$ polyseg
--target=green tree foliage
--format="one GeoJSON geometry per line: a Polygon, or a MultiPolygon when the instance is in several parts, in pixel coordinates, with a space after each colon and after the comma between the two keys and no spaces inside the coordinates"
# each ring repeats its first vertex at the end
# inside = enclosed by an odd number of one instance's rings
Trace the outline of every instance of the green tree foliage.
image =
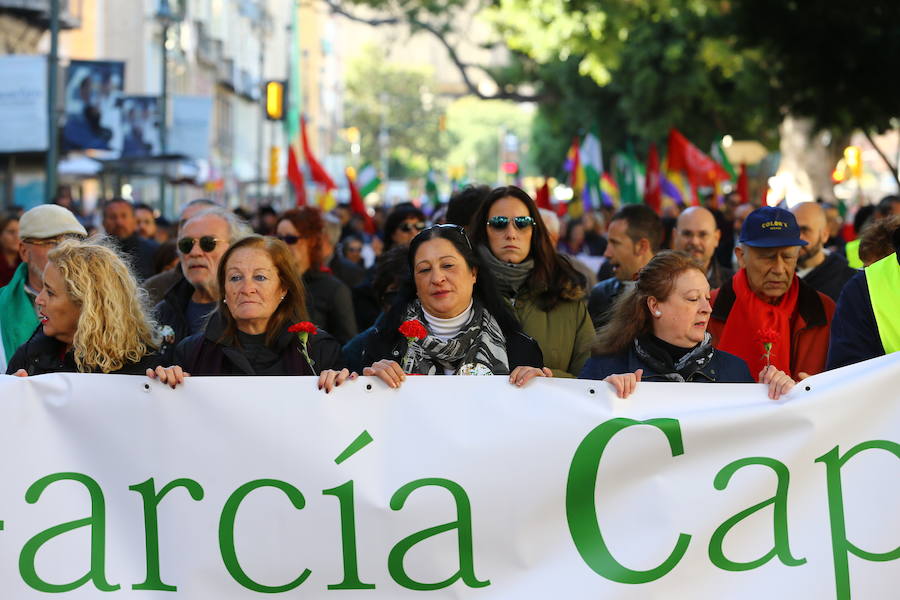
{"type": "Polygon", "coordinates": [[[847,131],[855,128],[882,131],[892,127],[891,119],[900,116],[900,84],[896,76],[900,69],[900,3],[893,0],[858,0],[851,3],[815,2],[799,2],[795,0],[733,0],[729,21],[742,46],[759,52],[765,57],[774,99],[798,116],[812,117],[819,126],[847,131]]]}
{"type": "Polygon", "coordinates": [[[835,139],[846,138],[856,128],[862,129],[898,181],[898,165],[884,154],[871,137],[871,133],[898,127],[900,84],[896,75],[900,70],[900,3],[895,0],[858,0],[848,4],[828,2],[799,2],[795,0],[732,0],[731,5],[730,24],[742,47],[752,49],[765,57],[767,70],[771,78],[773,100],[797,116],[811,118],[818,129],[830,129],[835,139]]]}
{"type": "MultiPolygon", "coordinates": [[[[531,129],[532,113],[513,103],[504,101],[484,101],[469,96],[452,103],[448,110],[448,131],[451,141],[451,147],[448,157],[448,166],[460,166],[465,168],[465,175],[468,180],[481,183],[492,183],[497,181],[500,167],[501,136],[506,132],[514,133],[518,137],[521,148],[528,148],[531,129]]],[[[534,171],[529,164],[521,158],[527,158],[526,152],[520,152],[520,169],[526,173],[534,171]]]]}
{"type": "Polygon", "coordinates": [[[539,64],[534,70],[524,70],[543,97],[533,136],[535,161],[545,170],[559,163],[573,136],[591,128],[598,130],[606,152],[622,148],[626,139],[631,139],[642,153],[651,141],[663,143],[670,127],[676,127],[702,147],[726,132],[738,138],[750,137],[774,146],[781,115],[770,98],[768,77],[757,49],[737,48],[737,38],[725,28],[730,16],[720,8],[724,3],[700,0],[614,1],[601,4],[552,0],[502,0],[486,13],[511,46],[539,64]]]}
{"type": "MultiPolygon", "coordinates": [[[[835,139],[858,127],[867,132],[882,131],[897,124],[900,84],[893,75],[900,67],[900,3],[895,0],[859,0],[851,4],[789,0],[605,0],[601,3],[584,0],[491,0],[481,12],[497,31],[497,41],[513,50],[509,68],[489,71],[499,85],[498,95],[510,96],[511,90],[528,89],[540,107],[532,128],[532,157],[542,172],[557,172],[573,136],[596,127],[608,153],[630,139],[641,154],[651,141],[662,143],[670,127],[676,127],[703,148],[721,134],[760,140],[772,149],[777,143],[777,126],[787,114],[812,118],[818,127],[831,129],[835,139]]],[[[449,48],[462,32],[453,31],[454,14],[468,5],[459,0],[343,0],[343,4],[365,4],[407,20],[414,31],[428,31],[449,48]]]]}
{"type": "Polygon", "coordinates": [[[384,125],[389,136],[390,175],[393,179],[424,175],[430,164],[442,163],[447,154],[448,142],[446,135],[440,131],[440,123],[444,110],[431,72],[388,62],[383,52],[376,47],[368,46],[349,65],[346,87],[344,116],[346,125],[360,128],[361,161],[379,164],[380,157],[379,133],[384,125]]]}

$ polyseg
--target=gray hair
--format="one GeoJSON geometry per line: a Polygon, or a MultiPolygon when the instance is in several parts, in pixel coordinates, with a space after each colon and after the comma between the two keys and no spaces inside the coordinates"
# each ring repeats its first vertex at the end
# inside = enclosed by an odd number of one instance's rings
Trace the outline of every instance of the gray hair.
{"type": "Polygon", "coordinates": [[[336,247],[340,240],[342,230],[342,226],[339,218],[329,213],[323,215],[324,225],[324,232],[332,247],[336,247]]]}
{"type": "Polygon", "coordinates": [[[543,208],[538,209],[541,218],[548,232],[552,236],[558,236],[560,231],[560,222],[558,216],[553,211],[543,208]]]}
{"type": "Polygon", "coordinates": [[[248,223],[227,209],[217,206],[212,207],[201,211],[186,221],[181,227],[182,228],[188,224],[202,218],[210,216],[218,217],[223,220],[228,224],[229,232],[229,244],[233,244],[243,238],[253,234],[253,230],[248,223]]]}
{"type": "Polygon", "coordinates": [[[199,205],[206,205],[210,207],[215,207],[219,205],[212,200],[205,198],[198,198],[190,201],[185,204],[180,208],[179,213],[179,218],[183,217],[188,208],[199,205]]]}

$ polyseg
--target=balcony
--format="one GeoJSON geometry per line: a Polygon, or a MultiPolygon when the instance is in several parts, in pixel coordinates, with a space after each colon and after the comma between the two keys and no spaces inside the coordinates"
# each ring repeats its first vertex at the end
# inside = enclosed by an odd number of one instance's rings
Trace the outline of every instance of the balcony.
{"type": "MultiPolygon", "coordinates": [[[[50,0],[0,0],[0,13],[10,14],[24,20],[34,26],[42,28],[49,28],[50,16],[50,0]]],[[[82,0],[60,0],[60,29],[75,29],[81,26],[82,0]]]]}
{"type": "Polygon", "coordinates": [[[245,69],[240,69],[240,88],[238,91],[239,94],[248,100],[256,102],[261,99],[261,84],[260,80],[245,69]]]}

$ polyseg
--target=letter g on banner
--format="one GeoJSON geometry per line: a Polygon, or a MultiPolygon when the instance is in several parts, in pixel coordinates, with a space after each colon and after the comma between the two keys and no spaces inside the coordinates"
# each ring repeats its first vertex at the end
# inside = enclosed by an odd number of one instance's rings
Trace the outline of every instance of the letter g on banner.
{"type": "Polygon", "coordinates": [[[569,470],[566,494],[566,508],[568,525],[573,542],[582,558],[592,570],[607,579],[621,583],[635,584],[646,583],[661,578],[674,568],[686,552],[691,536],[681,533],[672,552],[666,560],[656,568],[644,571],[632,570],[622,565],[612,556],[600,530],[596,512],[595,491],[600,461],[608,443],[619,432],[634,425],[647,425],[655,427],[662,431],[668,440],[673,456],[683,455],[683,445],[679,422],[675,419],[654,419],[639,421],[623,418],[616,418],[603,423],[591,431],[577,448],[569,470]]]}

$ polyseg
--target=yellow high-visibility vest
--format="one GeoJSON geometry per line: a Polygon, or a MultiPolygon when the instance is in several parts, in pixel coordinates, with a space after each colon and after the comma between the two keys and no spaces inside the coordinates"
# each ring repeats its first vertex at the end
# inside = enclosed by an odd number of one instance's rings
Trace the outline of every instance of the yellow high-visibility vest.
{"type": "Polygon", "coordinates": [[[865,268],[865,274],[879,335],[886,353],[890,353],[900,351],[900,266],[897,253],[893,253],[865,268]]]}
{"type": "Polygon", "coordinates": [[[849,266],[856,269],[862,269],[864,265],[859,255],[859,250],[860,240],[858,238],[849,242],[845,246],[845,253],[849,266]]]}

